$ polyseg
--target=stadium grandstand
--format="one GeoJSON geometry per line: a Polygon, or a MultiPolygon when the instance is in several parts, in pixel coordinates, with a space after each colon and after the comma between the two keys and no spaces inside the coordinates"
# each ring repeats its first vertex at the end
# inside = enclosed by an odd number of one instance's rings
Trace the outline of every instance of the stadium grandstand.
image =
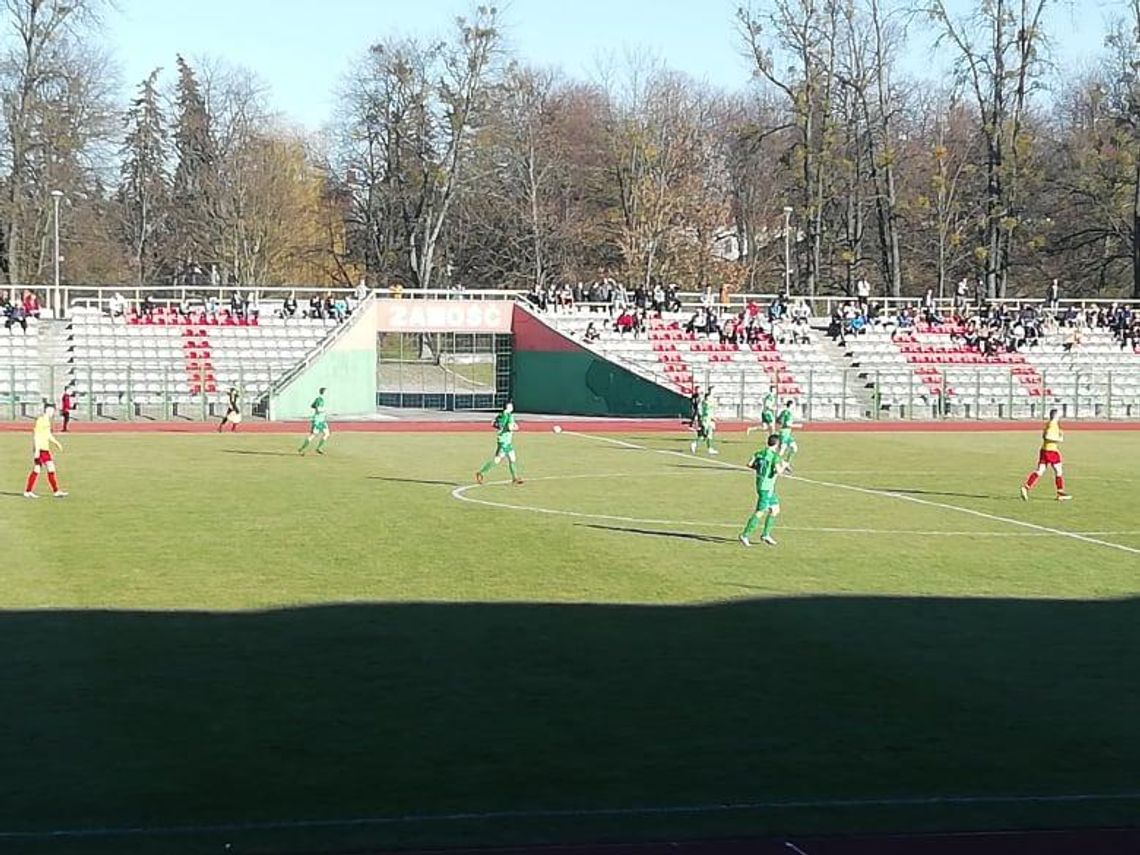
{"type": "MultiPolygon", "coordinates": [[[[1035,301],[997,301],[985,308],[922,306],[919,300],[886,301],[871,310],[846,297],[786,299],[769,295],[732,295],[724,302],[709,300],[709,294],[671,294],[670,305],[535,299],[535,293],[442,291],[378,291],[376,302],[460,306],[513,305],[594,360],[615,366],[681,399],[707,390],[721,419],[756,419],[769,390],[795,403],[805,421],[897,419],[1036,419],[1055,406],[1068,418],[1140,419],[1140,357],[1136,339],[1140,307],[1124,303],[1064,301],[1052,308],[1035,301]]],[[[251,413],[266,414],[273,389],[321,356],[342,331],[354,325],[365,296],[358,290],[303,297],[299,308],[291,291],[266,289],[250,305],[248,294],[222,287],[203,298],[161,289],[133,291],[131,301],[107,290],[76,292],[63,320],[32,317],[0,330],[0,411],[12,418],[29,417],[41,403],[72,387],[82,417],[120,419],[214,418],[231,386],[251,413]]],[[[445,363],[447,348],[418,343],[417,360],[436,363],[434,374],[418,367],[416,378],[458,376],[457,357],[445,363]]],[[[377,405],[408,400],[412,406],[452,406],[457,401],[425,387],[420,395],[376,395],[377,405]]],[[[496,378],[488,371],[473,383],[467,406],[493,405],[496,378]]],[[[510,359],[509,351],[489,345],[466,361],[510,359]]],[[[512,371],[506,366],[496,369],[501,394],[510,394],[512,371]]],[[[376,347],[377,373],[392,372],[383,344],[376,347]]],[[[408,329],[415,335],[461,328],[430,324],[408,329]]],[[[400,387],[415,385],[404,374],[400,387]]]]}

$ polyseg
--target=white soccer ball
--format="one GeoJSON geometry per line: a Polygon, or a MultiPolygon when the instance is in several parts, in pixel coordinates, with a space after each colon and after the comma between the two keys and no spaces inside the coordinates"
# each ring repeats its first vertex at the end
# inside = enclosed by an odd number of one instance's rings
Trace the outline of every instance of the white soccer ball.
{"type": "Polygon", "coordinates": [[[562,430],[561,426],[557,425],[556,424],[553,428],[553,432],[556,434],[561,434],[562,430]]]}

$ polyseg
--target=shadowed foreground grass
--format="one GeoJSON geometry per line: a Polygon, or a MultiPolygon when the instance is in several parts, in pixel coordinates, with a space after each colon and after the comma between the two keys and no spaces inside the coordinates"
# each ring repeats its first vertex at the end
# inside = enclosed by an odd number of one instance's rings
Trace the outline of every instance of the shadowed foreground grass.
{"type": "MultiPolygon", "coordinates": [[[[75,436],[60,460],[72,498],[59,502],[0,497],[6,543],[0,621],[0,833],[134,826],[191,826],[459,813],[571,811],[670,805],[766,804],[751,810],[635,816],[527,816],[180,834],[164,837],[0,838],[0,852],[151,852],[312,851],[405,844],[1129,823],[1140,800],[1032,804],[826,805],[827,801],[952,796],[1116,794],[1140,791],[1138,559],[1130,553],[936,507],[789,480],[777,550],[743,550],[732,540],[751,503],[749,476],[700,461],[567,437],[523,436],[519,443],[529,483],[470,489],[469,498],[598,516],[570,517],[458,502],[451,495],[490,450],[484,437],[337,435],[326,458],[295,458],[293,437],[75,436]]],[[[1070,451],[1073,504],[1017,500],[1026,436],[805,437],[798,473],[819,481],[912,491],[930,501],[1069,531],[1104,531],[1103,540],[1138,547],[1136,435],[1075,436],[1070,451]]],[[[20,461],[24,443],[0,436],[5,461],[20,461]]],[[[745,460],[748,445],[725,444],[722,460],[745,460]]],[[[646,436],[632,441],[675,450],[681,441],[646,436]]]]}

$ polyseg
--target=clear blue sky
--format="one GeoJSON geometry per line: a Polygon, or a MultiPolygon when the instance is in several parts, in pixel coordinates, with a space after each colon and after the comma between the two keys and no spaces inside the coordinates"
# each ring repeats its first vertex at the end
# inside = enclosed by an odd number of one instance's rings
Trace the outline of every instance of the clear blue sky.
{"type": "MultiPolygon", "coordinates": [[[[171,71],[176,52],[191,58],[211,56],[251,69],[270,85],[276,107],[289,118],[316,130],[331,117],[335,89],[351,58],[387,35],[444,34],[455,17],[473,6],[463,0],[148,0],[120,0],[105,22],[128,92],[156,65],[171,71]]],[[[736,88],[747,82],[751,70],[739,51],[733,32],[733,13],[741,0],[510,0],[494,4],[502,10],[509,42],[516,55],[535,64],[558,66],[570,77],[593,78],[601,58],[647,47],[674,68],[721,87],[736,88]]],[[[1109,0],[1075,0],[1055,11],[1051,25],[1063,68],[1079,62],[1101,46],[1105,21],[1117,4],[1109,0]]],[[[929,69],[929,39],[916,36],[907,63],[916,74],[929,69]]],[[[966,6],[976,0],[958,0],[966,6]]]]}

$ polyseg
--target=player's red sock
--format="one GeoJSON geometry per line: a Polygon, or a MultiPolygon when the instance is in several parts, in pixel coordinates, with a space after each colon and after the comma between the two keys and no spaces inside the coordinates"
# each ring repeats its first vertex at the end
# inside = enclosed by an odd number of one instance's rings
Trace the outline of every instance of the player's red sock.
{"type": "Polygon", "coordinates": [[[1064,493],[1064,481],[1063,476],[1055,476],[1055,483],[1056,489],[1058,493],[1064,493]]]}
{"type": "Polygon", "coordinates": [[[34,470],[29,475],[26,484],[25,492],[29,492],[29,493],[33,491],[38,477],[38,475],[34,470]]]}
{"type": "Polygon", "coordinates": [[[1039,479],[1039,475],[1035,470],[1029,474],[1025,483],[1025,486],[1030,489],[1033,488],[1039,479]]]}
{"type": "Polygon", "coordinates": [[[48,480],[53,492],[59,492],[59,487],[56,475],[54,472],[48,471],[47,476],[48,480]]]}

